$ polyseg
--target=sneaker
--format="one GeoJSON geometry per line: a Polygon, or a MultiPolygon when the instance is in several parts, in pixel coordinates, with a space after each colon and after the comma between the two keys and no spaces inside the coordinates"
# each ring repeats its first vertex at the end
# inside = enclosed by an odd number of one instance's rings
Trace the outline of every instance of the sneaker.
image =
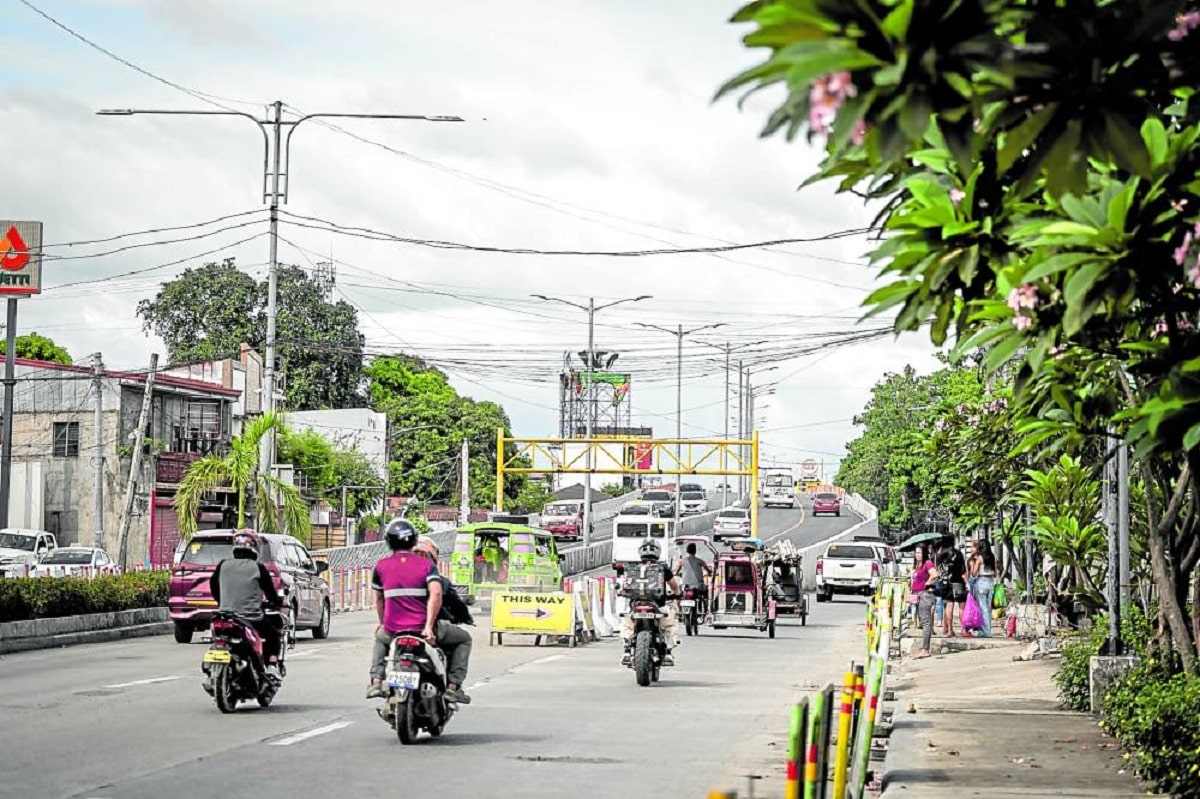
{"type": "Polygon", "coordinates": [[[282,682],[282,674],[278,665],[274,663],[272,663],[266,666],[266,674],[268,679],[275,682],[282,682]]]}
{"type": "Polygon", "coordinates": [[[470,704],[472,700],[468,695],[463,692],[461,688],[457,689],[448,689],[445,693],[445,697],[448,702],[460,704],[470,704]]]}
{"type": "Polygon", "coordinates": [[[662,666],[675,666],[675,661],[672,653],[666,653],[663,657],[662,666]]]}
{"type": "Polygon", "coordinates": [[[631,653],[627,651],[623,653],[621,661],[621,665],[626,666],[631,665],[631,653]]]}
{"type": "Polygon", "coordinates": [[[386,696],[382,680],[375,680],[373,679],[370,684],[365,698],[369,699],[382,698],[386,696]]]}

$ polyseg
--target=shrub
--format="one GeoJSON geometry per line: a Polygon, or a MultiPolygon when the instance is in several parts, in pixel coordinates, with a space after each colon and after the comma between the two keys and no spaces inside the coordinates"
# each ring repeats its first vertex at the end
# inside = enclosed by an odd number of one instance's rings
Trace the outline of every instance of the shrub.
{"type": "Polygon", "coordinates": [[[31,619],[109,612],[140,608],[165,606],[167,602],[169,572],[132,572],[121,575],[104,575],[92,579],[80,577],[0,579],[0,622],[19,621],[31,619]]]}
{"type": "Polygon", "coordinates": [[[1168,793],[1178,799],[1200,799],[1200,678],[1179,674],[1169,677],[1160,676],[1153,663],[1130,672],[1113,684],[1105,694],[1105,717],[1101,723],[1103,729],[1121,741],[1127,749],[1126,758],[1137,774],[1157,791],[1168,793]]]}
{"type": "Polygon", "coordinates": [[[1087,712],[1090,708],[1090,692],[1089,663],[1090,657],[1098,653],[1106,640],[1106,626],[1098,623],[1090,629],[1075,634],[1061,645],[1061,663],[1054,678],[1059,690],[1059,696],[1065,708],[1079,712],[1087,712]]]}

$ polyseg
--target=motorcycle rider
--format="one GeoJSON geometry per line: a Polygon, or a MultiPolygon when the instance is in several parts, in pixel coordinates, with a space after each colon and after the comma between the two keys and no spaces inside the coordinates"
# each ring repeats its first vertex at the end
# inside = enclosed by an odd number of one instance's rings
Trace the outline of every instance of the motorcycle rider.
{"type": "Polygon", "coordinates": [[[263,652],[268,677],[278,680],[282,677],[277,664],[282,632],[275,621],[266,617],[262,607],[264,597],[269,606],[277,610],[282,608],[283,600],[275,588],[272,578],[265,566],[257,561],[259,545],[259,538],[250,531],[239,531],[232,537],[232,559],[224,559],[218,563],[210,579],[212,598],[218,602],[219,610],[232,613],[249,622],[263,639],[263,652]]]}
{"type": "MultiPolygon", "coordinates": [[[[654,569],[661,570],[664,584],[669,594],[678,597],[681,592],[678,581],[668,565],[660,562],[661,547],[655,540],[649,539],[639,547],[639,556],[642,565],[647,566],[648,575],[654,569]]],[[[671,649],[679,643],[676,634],[678,620],[676,603],[668,601],[668,596],[666,594],[654,600],[666,615],[661,621],[662,636],[667,648],[662,665],[675,665],[671,649]]],[[[624,648],[622,665],[629,665],[632,655],[632,639],[635,626],[632,616],[627,613],[622,619],[621,632],[624,648]]],[[[628,571],[631,575],[637,573],[639,567],[634,567],[628,571]]]]}
{"type": "Polygon", "coordinates": [[[697,547],[695,543],[687,543],[685,556],[681,558],[679,564],[676,569],[676,573],[681,576],[684,590],[693,590],[702,609],[707,599],[707,589],[705,581],[705,575],[711,576],[712,570],[705,561],[697,556],[697,547]]]}
{"type": "Polygon", "coordinates": [[[460,687],[466,678],[471,647],[471,637],[467,632],[439,617],[443,601],[443,588],[435,564],[413,550],[419,537],[410,521],[398,517],[388,524],[384,537],[393,553],[377,562],[372,577],[372,587],[375,592],[375,607],[380,624],[375,633],[368,699],[384,697],[383,681],[386,669],[385,663],[392,640],[398,633],[420,630],[423,638],[446,651],[448,659],[446,700],[467,705],[471,700],[460,687]]]}

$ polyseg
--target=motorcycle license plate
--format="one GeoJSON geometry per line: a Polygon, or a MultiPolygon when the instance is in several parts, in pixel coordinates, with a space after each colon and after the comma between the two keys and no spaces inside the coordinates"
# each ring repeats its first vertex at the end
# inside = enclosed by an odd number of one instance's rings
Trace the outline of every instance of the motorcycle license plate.
{"type": "Polygon", "coordinates": [[[203,657],[203,662],[208,663],[231,663],[231,655],[229,651],[223,650],[215,650],[211,649],[206,651],[203,657]]]}
{"type": "Polygon", "coordinates": [[[388,684],[394,688],[409,690],[415,690],[419,687],[420,677],[419,672],[411,671],[394,671],[389,673],[388,678],[388,684]]]}
{"type": "Polygon", "coordinates": [[[696,603],[694,600],[685,599],[681,601],[681,607],[694,607],[696,603]]]}

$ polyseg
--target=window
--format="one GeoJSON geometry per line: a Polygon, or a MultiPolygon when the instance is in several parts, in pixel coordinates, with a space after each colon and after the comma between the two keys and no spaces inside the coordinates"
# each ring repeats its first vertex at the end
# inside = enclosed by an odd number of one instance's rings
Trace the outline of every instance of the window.
{"type": "Polygon", "coordinates": [[[58,457],[79,457],[79,435],[78,422],[54,422],[53,427],[53,456],[58,457]]]}

